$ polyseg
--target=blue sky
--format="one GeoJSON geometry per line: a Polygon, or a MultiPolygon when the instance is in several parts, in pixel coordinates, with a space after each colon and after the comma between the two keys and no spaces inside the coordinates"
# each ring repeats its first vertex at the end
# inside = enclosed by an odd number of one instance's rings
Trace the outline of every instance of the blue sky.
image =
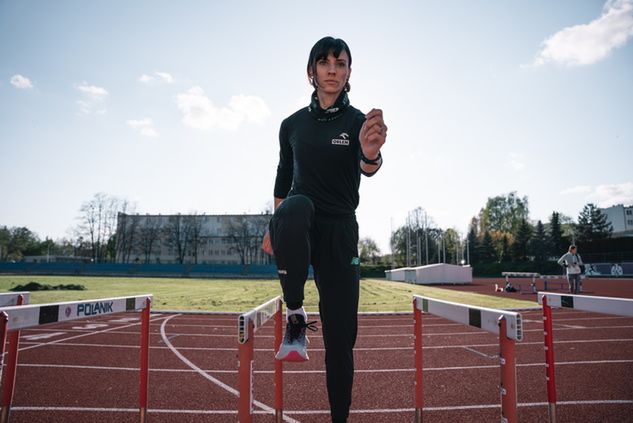
{"type": "Polygon", "coordinates": [[[0,225],[29,227],[42,237],[63,238],[76,223],[80,205],[99,191],[133,201],[138,213],[258,213],[271,201],[278,151],[278,128],[282,119],[307,103],[311,90],[304,75],[308,52],[316,40],[328,34],[346,39],[352,50],[351,103],[365,112],[376,106],[382,108],[390,133],[383,151],[385,163],[377,177],[363,180],[358,215],[361,236],[372,236],[387,253],[390,228],[403,224],[408,211],[422,206],[439,226],[465,232],[470,219],[484,206],[487,198],[513,191],[530,199],[530,218],[546,220],[554,209],[575,218],[588,201],[604,206],[633,203],[631,99],[633,95],[633,0],[601,1],[466,1],[376,2],[321,4],[297,2],[117,1],[0,1],[0,225]]]}

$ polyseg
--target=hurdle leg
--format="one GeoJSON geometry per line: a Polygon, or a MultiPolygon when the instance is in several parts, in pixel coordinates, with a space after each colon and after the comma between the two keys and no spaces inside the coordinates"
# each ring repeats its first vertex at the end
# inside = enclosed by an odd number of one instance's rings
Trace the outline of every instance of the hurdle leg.
{"type": "Polygon", "coordinates": [[[544,334],[544,344],[546,363],[546,377],[547,385],[548,409],[549,423],[556,423],[556,396],[555,373],[554,361],[553,338],[553,328],[551,307],[547,303],[547,296],[545,295],[542,299],[544,334]]]}
{"type": "MultiPolygon", "coordinates": [[[[5,423],[9,421],[10,411],[14,392],[18,358],[20,330],[16,330],[8,335],[9,341],[9,347],[6,370],[1,401],[0,416],[0,422],[5,423]]],[[[23,295],[18,295],[16,305],[22,305],[24,301],[23,295]]]]}
{"type": "MultiPolygon", "coordinates": [[[[239,397],[238,420],[241,423],[252,423],[252,405],[253,401],[252,388],[252,375],[253,367],[254,345],[254,335],[244,343],[239,345],[239,397]]],[[[254,324],[250,322],[249,333],[254,334],[254,324]]]]}
{"type": "Polygon", "coordinates": [[[7,332],[8,316],[6,312],[0,312],[0,340],[1,344],[0,351],[0,383],[2,380],[3,371],[4,365],[4,356],[6,345],[7,332]]]}
{"type": "MultiPolygon", "coordinates": [[[[275,408],[276,422],[281,423],[283,420],[283,360],[275,360],[275,408]]],[[[278,310],[275,316],[275,335],[274,340],[275,344],[273,350],[276,354],[280,347],[282,340],[282,334],[283,320],[281,298],[278,302],[278,310]]]]}
{"type": "Polygon", "coordinates": [[[140,360],[140,374],[139,397],[140,422],[145,423],[147,419],[148,388],[149,380],[149,337],[150,317],[151,299],[147,297],[145,305],[141,312],[141,337],[140,360]]]}
{"type": "Polygon", "coordinates": [[[500,343],[500,384],[501,404],[502,408],[501,413],[501,423],[518,423],[517,412],[516,366],[515,347],[515,341],[507,337],[507,323],[505,317],[501,316],[499,319],[500,329],[499,337],[500,343]]]}
{"type": "Polygon", "coordinates": [[[414,312],[414,327],[415,353],[414,352],[415,361],[415,423],[422,423],[423,397],[423,356],[422,333],[422,311],[418,309],[415,298],[413,302],[414,312]]]}

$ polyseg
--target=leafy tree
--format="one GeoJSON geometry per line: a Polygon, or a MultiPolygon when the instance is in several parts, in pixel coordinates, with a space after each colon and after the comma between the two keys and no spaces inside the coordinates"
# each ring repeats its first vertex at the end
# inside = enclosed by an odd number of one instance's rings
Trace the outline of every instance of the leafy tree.
{"type": "Polygon", "coordinates": [[[479,252],[479,243],[477,229],[477,224],[473,225],[472,222],[467,237],[467,253],[468,257],[467,258],[471,264],[474,263],[478,263],[479,261],[478,250],[479,252]]]}
{"type": "Polygon", "coordinates": [[[540,219],[537,223],[535,231],[530,244],[530,252],[534,255],[535,261],[541,262],[546,260],[549,251],[548,244],[548,240],[543,223],[542,223],[540,219]]]}
{"type": "Polygon", "coordinates": [[[508,262],[511,260],[510,243],[507,235],[504,234],[502,238],[502,242],[500,258],[500,262],[508,262]]]}
{"type": "Polygon", "coordinates": [[[579,215],[577,229],[577,243],[588,243],[605,239],[610,238],[613,230],[611,223],[607,221],[607,216],[596,206],[592,203],[588,203],[583,208],[579,215]]]}
{"type": "Polygon", "coordinates": [[[3,261],[7,259],[8,253],[8,247],[10,239],[10,233],[9,229],[5,226],[0,226],[0,261],[3,261]]]}
{"type": "Polygon", "coordinates": [[[380,254],[380,250],[376,243],[372,238],[367,237],[359,240],[359,250],[360,258],[362,263],[369,263],[376,264],[379,258],[380,254]]]}
{"type": "Polygon", "coordinates": [[[497,261],[497,256],[492,237],[488,231],[485,231],[482,240],[481,244],[479,246],[477,254],[480,259],[482,263],[491,263],[497,261]]]}
{"type": "Polygon", "coordinates": [[[519,226],[515,241],[512,248],[512,253],[514,261],[528,261],[528,249],[532,232],[531,226],[527,220],[523,220],[519,226]]]}
{"type": "Polygon", "coordinates": [[[494,197],[488,199],[485,207],[481,210],[479,215],[481,231],[492,231],[516,234],[523,220],[527,220],[529,214],[528,197],[519,198],[515,192],[511,192],[506,196],[502,195],[494,197]]]}
{"type": "Polygon", "coordinates": [[[567,247],[568,241],[564,239],[563,234],[560,218],[560,213],[554,211],[550,217],[549,228],[549,244],[550,248],[549,253],[550,256],[559,256],[565,251],[567,247]]]}

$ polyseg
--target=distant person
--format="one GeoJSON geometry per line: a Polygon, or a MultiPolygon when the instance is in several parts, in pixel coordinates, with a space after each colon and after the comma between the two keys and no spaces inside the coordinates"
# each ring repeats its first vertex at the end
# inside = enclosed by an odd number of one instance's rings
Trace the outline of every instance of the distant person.
{"type": "Polygon", "coordinates": [[[579,254],[577,254],[577,247],[571,244],[567,252],[558,260],[558,264],[565,268],[569,286],[569,292],[572,294],[577,294],[581,292],[581,275],[582,273],[581,266],[584,266],[581,258],[579,254]]]}
{"type": "Polygon", "coordinates": [[[350,105],[349,97],[352,56],[348,45],[340,39],[325,36],[312,47],[307,65],[307,78],[314,89],[308,105],[282,121],[279,135],[280,151],[274,190],[275,211],[261,247],[268,254],[274,253],[286,308],[287,325],[285,335],[276,358],[285,361],[304,361],[308,359],[306,348],[306,329],[314,329],[314,322],[308,322],[303,306],[305,281],[311,264],[319,294],[319,310],[325,349],[326,379],[332,422],[347,422],[351,403],[354,372],[353,349],[356,341],[358,324],[359,280],[358,228],[355,211],[359,203],[360,175],[373,176],[382,165],[381,148],[385,142],[387,129],[380,109],[373,109],[366,115],[350,105]]]}
{"type": "Polygon", "coordinates": [[[507,282],[505,286],[505,291],[508,292],[517,292],[517,289],[509,282],[507,282]]]}

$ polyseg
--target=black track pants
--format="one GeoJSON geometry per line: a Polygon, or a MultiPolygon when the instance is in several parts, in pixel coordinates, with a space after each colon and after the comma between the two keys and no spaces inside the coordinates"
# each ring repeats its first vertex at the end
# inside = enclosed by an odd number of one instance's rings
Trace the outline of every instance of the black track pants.
{"type": "Polygon", "coordinates": [[[307,277],[309,264],[313,265],[315,280],[319,293],[319,306],[325,350],[327,386],[332,418],[338,420],[347,419],[349,412],[354,372],[353,350],[357,334],[357,319],[359,292],[358,226],[354,217],[326,217],[315,215],[311,199],[301,195],[295,195],[284,200],[274,213],[270,226],[271,239],[286,304],[302,305],[304,297],[304,285],[307,277]]]}

